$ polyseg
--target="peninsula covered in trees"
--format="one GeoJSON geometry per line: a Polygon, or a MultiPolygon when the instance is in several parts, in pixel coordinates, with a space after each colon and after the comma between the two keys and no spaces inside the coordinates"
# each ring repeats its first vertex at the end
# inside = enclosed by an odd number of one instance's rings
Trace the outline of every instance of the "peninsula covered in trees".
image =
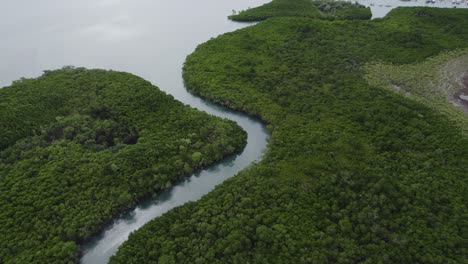
{"type": "Polygon", "coordinates": [[[68,67],[58,70],[46,71],[40,78],[19,80],[0,90],[0,263],[73,263],[79,260],[79,244],[102,229],[105,224],[125,210],[135,205],[137,201],[171,187],[173,183],[192,172],[243,148],[246,140],[246,133],[233,122],[208,115],[182,104],[144,80],[129,73],[68,67]]]}
{"type": "Polygon", "coordinates": [[[432,65],[427,61],[446,52],[468,48],[468,10],[419,7],[396,8],[383,19],[367,20],[334,20],[303,14],[316,10],[316,2],[297,0],[273,0],[271,3],[232,17],[239,20],[265,20],[253,26],[220,36],[201,45],[188,57],[184,67],[184,77],[188,89],[214,102],[261,117],[272,129],[272,137],[264,160],[225,182],[199,201],[184,205],[151,222],[131,235],[110,263],[436,263],[467,263],[468,251],[466,246],[468,139],[465,132],[466,115],[457,114],[457,118],[447,118],[447,113],[461,110],[441,108],[420,96],[422,89],[408,97],[388,88],[388,81],[374,71],[377,64],[393,70],[391,80],[409,80],[405,88],[418,87],[417,78],[403,78],[408,71],[416,72],[411,65],[432,65]],[[461,117],[465,122],[456,123],[461,117]]]}

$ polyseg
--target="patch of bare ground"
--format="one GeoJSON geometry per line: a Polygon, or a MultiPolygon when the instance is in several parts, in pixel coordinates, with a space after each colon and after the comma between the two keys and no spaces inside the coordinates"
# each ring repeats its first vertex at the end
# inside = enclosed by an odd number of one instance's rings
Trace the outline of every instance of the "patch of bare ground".
{"type": "Polygon", "coordinates": [[[450,102],[455,106],[460,109],[464,112],[468,114],[468,56],[466,55],[449,61],[442,69],[441,74],[441,81],[445,83],[440,86],[442,87],[446,86],[451,87],[447,91],[447,97],[450,102]]]}
{"type": "Polygon", "coordinates": [[[463,134],[468,136],[468,49],[455,51],[446,52],[434,57],[428,59],[421,63],[402,65],[385,64],[380,62],[369,64],[365,67],[367,80],[372,86],[386,88],[406,97],[427,105],[452,121],[456,127],[460,128],[463,134]]]}
{"type": "Polygon", "coordinates": [[[459,107],[464,110],[464,112],[468,114],[468,72],[466,72],[463,77],[461,81],[461,88],[458,92],[454,94],[452,102],[453,103],[458,107],[459,107]]]}

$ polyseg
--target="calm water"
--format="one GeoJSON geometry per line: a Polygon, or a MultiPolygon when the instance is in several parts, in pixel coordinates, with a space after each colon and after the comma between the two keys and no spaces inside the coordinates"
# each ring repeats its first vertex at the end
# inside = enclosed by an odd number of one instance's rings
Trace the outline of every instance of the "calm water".
{"type": "MultiPolygon", "coordinates": [[[[224,32],[232,31],[248,25],[229,21],[225,18],[234,10],[238,11],[263,4],[269,0],[137,0],[18,0],[12,1],[0,0],[0,33],[2,37],[0,44],[0,87],[8,85],[14,80],[24,77],[38,77],[43,70],[60,68],[65,65],[83,66],[89,68],[100,68],[131,72],[148,80],[181,101],[209,113],[234,120],[248,132],[248,144],[242,154],[228,159],[198,174],[192,176],[172,189],[160,195],[157,199],[145,202],[126,215],[116,220],[89,244],[85,245],[82,263],[106,263],[108,259],[127,238],[129,233],[137,229],[150,220],[185,202],[198,199],[227,178],[232,176],[256,160],[260,159],[267,143],[268,135],[263,126],[257,121],[245,116],[237,114],[207,103],[187,93],[181,78],[181,68],[186,56],[192,52],[197,45],[224,32]]],[[[382,17],[395,5],[425,5],[423,1],[415,2],[406,2],[387,0],[376,1],[360,0],[362,4],[369,5],[374,2],[372,9],[375,17],[382,17]]],[[[451,2],[446,1],[447,6],[452,6],[451,2]]]]}

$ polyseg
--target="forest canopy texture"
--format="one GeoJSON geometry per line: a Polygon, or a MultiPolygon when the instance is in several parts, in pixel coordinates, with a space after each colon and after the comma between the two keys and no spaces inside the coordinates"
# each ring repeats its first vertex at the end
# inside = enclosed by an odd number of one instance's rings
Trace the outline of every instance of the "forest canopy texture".
{"type": "Polygon", "coordinates": [[[272,17],[299,17],[316,18],[326,20],[343,20],[366,19],[370,19],[372,15],[370,9],[356,3],[342,1],[320,0],[313,1],[309,0],[275,0],[258,7],[242,11],[234,15],[228,17],[235,21],[260,21],[272,17]]]}
{"type": "Polygon", "coordinates": [[[175,101],[173,97],[162,92],[148,82],[131,74],[121,72],[65,67],[59,70],[47,71],[38,79],[22,79],[0,90],[0,263],[72,263],[78,261],[80,243],[102,229],[103,225],[141,199],[155,194],[162,189],[170,188],[175,181],[204,166],[229,154],[241,150],[245,144],[246,137],[245,132],[231,121],[220,119],[198,111],[175,101]]]}
{"type": "MultiPolygon", "coordinates": [[[[189,90],[217,103],[261,117],[272,130],[272,137],[264,160],[228,180],[199,201],[182,206],[153,221],[131,235],[110,263],[438,263],[466,263],[468,254],[466,246],[468,139],[453,120],[418,101],[409,99],[384,87],[369,84],[364,65],[377,61],[387,65],[407,65],[421,63],[442,52],[468,47],[468,10],[418,7],[395,9],[383,19],[370,20],[322,20],[312,17],[280,15],[308,1],[274,1],[270,4],[248,12],[252,14],[269,13],[272,17],[253,26],[220,36],[201,45],[188,57],[184,67],[184,77],[189,90]]],[[[255,15],[256,19],[265,19],[260,15],[255,15]]]]}

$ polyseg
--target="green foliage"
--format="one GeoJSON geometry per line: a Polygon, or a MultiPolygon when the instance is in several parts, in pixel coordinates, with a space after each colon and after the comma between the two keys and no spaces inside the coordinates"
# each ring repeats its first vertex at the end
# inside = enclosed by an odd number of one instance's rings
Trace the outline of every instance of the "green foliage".
{"type": "Polygon", "coordinates": [[[77,262],[79,244],[100,230],[106,223],[139,200],[171,186],[173,182],[202,167],[231,153],[241,150],[245,143],[245,133],[232,122],[204,114],[181,104],[146,81],[130,74],[120,72],[67,67],[60,70],[47,71],[38,79],[26,79],[15,82],[12,86],[0,90],[0,136],[3,140],[0,156],[0,263],[58,263],[77,262]]]}
{"type": "Polygon", "coordinates": [[[365,20],[370,19],[372,15],[370,9],[363,6],[357,3],[352,3],[344,1],[324,0],[273,0],[273,1],[265,4],[259,7],[242,11],[234,15],[228,17],[235,21],[259,21],[274,17],[298,17],[315,18],[327,20],[341,20],[345,19],[349,20],[360,19],[365,20]]]}
{"type": "Polygon", "coordinates": [[[468,27],[468,10],[420,8],[396,8],[386,18],[372,21],[326,21],[286,17],[268,19],[254,26],[223,35],[199,46],[187,59],[184,69],[185,84],[194,92],[221,104],[259,116],[271,125],[272,133],[268,150],[263,161],[224,183],[198,202],[182,206],[155,220],[131,235],[110,263],[148,263],[162,258],[183,263],[466,263],[468,254],[466,247],[467,191],[468,139],[454,122],[425,105],[378,86],[371,86],[366,78],[365,64],[374,62],[397,65],[423,62],[441,52],[468,47],[468,27]]]}

